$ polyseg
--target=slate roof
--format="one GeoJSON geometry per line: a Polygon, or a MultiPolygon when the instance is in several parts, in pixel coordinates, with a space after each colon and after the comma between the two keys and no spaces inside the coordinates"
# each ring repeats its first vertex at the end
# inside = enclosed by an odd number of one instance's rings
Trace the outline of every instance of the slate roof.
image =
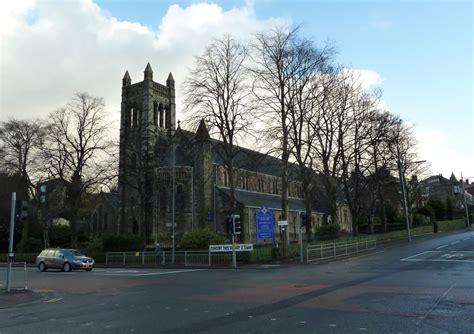
{"type": "MultiPolygon", "coordinates": [[[[281,159],[272,156],[268,154],[258,152],[253,150],[238,146],[235,146],[237,153],[234,158],[234,167],[237,169],[242,169],[254,172],[281,177],[282,163],[281,159]]],[[[184,152],[184,148],[189,148],[190,145],[194,144],[196,134],[190,131],[178,129],[177,134],[180,143],[177,146],[177,155],[176,153],[177,165],[179,160],[185,161],[193,158],[187,154],[189,152],[184,152]]],[[[212,159],[214,164],[223,165],[223,156],[224,146],[223,142],[212,138],[209,138],[212,148],[212,159]]],[[[289,173],[290,179],[295,179],[296,165],[290,163],[290,168],[289,173]]],[[[202,134],[202,130],[197,132],[202,134]]]]}
{"type": "MultiPolygon", "coordinates": [[[[276,209],[281,210],[281,196],[279,195],[249,191],[239,189],[235,189],[235,195],[236,201],[240,204],[245,207],[265,207],[273,210],[276,209]]],[[[289,211],[297,211],[304,212],[306,211],[305,206],[303,199],[291,198],[290,196],[289,201],[289,211]]],[[[219,191],[225,195],[230,197],[230,189],[226,187],[217,187],[218,191],[219,191]]],[[[322,213],[326,211],[322,208],[319,208],[313,207],[313,212],[318,212],[322,213]]]]}

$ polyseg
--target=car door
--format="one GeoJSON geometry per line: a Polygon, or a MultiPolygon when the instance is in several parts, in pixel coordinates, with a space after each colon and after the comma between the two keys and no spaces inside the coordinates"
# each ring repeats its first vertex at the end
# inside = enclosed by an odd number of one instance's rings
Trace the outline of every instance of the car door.
{"type": "Polygon", "coordinates": [[[59,261],[62,259],[59,256],[59,251],[57,250],[53,250],[51,256],[51,267],[54,268],[61,268],[59,261]]]}
{"type": "Polygon", "coordinates": [[[53,250],[47,250],[44,256],[44,262],[47,268],[53,268],[53,260],[52,256],[54,252],[53,250]]]}

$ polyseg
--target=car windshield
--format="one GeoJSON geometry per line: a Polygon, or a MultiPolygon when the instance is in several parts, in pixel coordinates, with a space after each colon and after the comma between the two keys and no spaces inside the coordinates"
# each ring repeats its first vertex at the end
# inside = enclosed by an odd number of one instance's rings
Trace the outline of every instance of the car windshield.
{"type": "Polygon", "coordinates": [[[83,256],[85,255],[80,252],[76,250],[66,250],[68,251],[64,251],[65,255],[69,255],[74,257],[79,256],[83,256]]]}

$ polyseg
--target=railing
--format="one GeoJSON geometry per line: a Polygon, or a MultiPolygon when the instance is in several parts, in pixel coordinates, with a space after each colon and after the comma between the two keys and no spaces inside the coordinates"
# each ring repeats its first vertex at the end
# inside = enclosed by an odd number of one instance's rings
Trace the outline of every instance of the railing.
{"type": "MultiPolygon", "coordinates": [[[[27,263],[25,262],[12,262],[12,272],[11,280],[10,284],[11,284],[10,288],[13,289],[19,289],[28,290],[27,281],[27,263]],[[22,277],[24,279],[21,279],[21,275],[22,277]],[[22,271],[23,273],[19,272],[22,271]]],[[[8,267],[8,262],[0,262],[0,268],[4,268],[7,269],[8,267]]],[[[5,287],[7,286],[6,281],[5,283],[5,287]]]]}
{"type": "Polygon", "coordinates": [[[212,253],[205,251],[176,251],[173,264],[173,256],[171,251],[161,251],[157,256],[157,252],[150,251],[148,252],[106,252],[106,265],[110,266],[117,265],[125,266],[128,265],[132,265],[153,266],[175,264],[173,265],[196,266],[230,266],[232,263],[232,253],[212,253]]]}
{"type": "Polygon", "coordinates": [[[376,249],[376,238],[371,240],[357,241],[351,241],[339,243],[326,244],[318,245],[310,245],[306,247],[306,262],[308,263],[321,260],[339,257],[366,251],[376,249]]]}

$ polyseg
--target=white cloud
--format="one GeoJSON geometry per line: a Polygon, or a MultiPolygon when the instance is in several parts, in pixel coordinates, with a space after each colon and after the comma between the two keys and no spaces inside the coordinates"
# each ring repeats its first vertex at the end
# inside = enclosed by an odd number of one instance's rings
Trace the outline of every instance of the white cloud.
{"type": "Polygon", "coordinates": [[[286,21],[282,19],[258,20],[251,3],[225,11],[217,4],[198,3],[185,7],[171,5],[162,19],[156,31],[137,22],[120,21],[101,8],[91,0],[59,2],[47,1],[0,2],[1,49],[0,72],[0,121],[9,117],[30,118],[46,116],[49,112],[63,105],[78,91],[85,91],[96,96],[104,97],[109,111],[118,127],[121,92],[121,80],[125,70],[129,70],[133,82],[142,81],[145,65],[150,62],[154,71],[154,80],[163,83],[172,71],[177,84],[177,111],[180,118],[180,85],[183,81],[194,56],[200,54],[211,39],[227,33],[242,39],[248,38],[256,31],[286,21]],[[12,3],[21,5],[15,7],[12,3]]]}
{"type": "Polygon", "coordinates": [[[449,177],[453,171],[457,178],[459,178],[462,171],[465,176],[469,176],[474,179],[474,154],[466,155],[464,148],[457,148],[450,145],[450,134],[436,130],[420,127],[415,127],[415,135],[418,142],[418,152],[421,159],[429,161],[432,164],[430,169],[433,174],[442,174],[445,176],[449,177]],[[469,169],[462,170],[463,166],[469,169]]]}
{"type": "Polygon", "coordinates": [[[375,88],[379,85],[384,81],[381,75],[377,72],[373,70],[369,69],[355,69],[347,68],[345,71],[350,74],[352,74],[357,83],[359,83],[363,89],[368,90],[375,88]]]}

